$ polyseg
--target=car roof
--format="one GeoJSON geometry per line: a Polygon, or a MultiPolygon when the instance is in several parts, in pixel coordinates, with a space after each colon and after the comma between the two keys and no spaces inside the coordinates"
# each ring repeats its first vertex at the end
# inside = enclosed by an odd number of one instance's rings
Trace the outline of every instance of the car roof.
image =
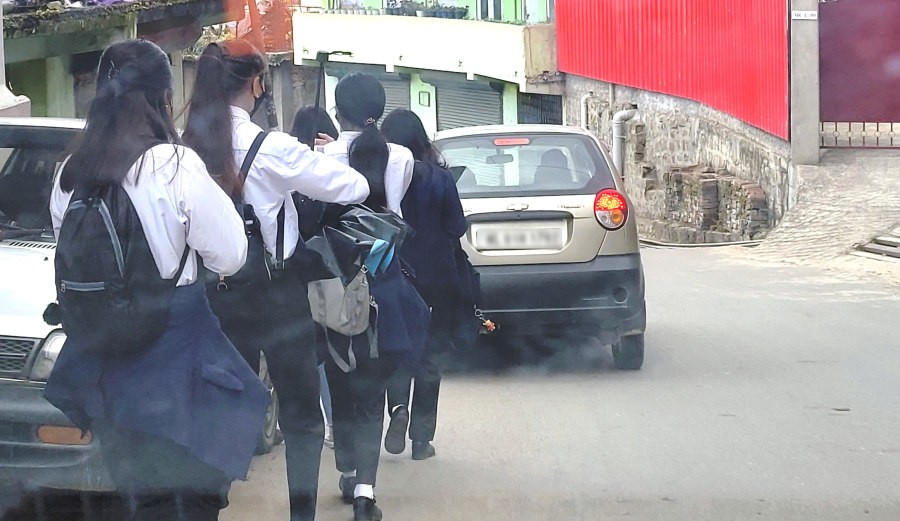
{"type": "Polygon", "coordinates": [[[506,134],[526,134],[545,133],[579,135],[583,135],[590,136],[591,134],[582,128],[562,125],[540,124],[516,124],[512,125],[493,125],[465,127],[442,131],[436,134],[435,140],[469,136],[506,134]]]}
{"type": "Polygon", "coordinates": [[[40,127],[79,130],[84,128],[85,122],[83,119],[69,118],[33,117],[4,117],[0,119],[0,126],[11,126],[40,127]]]}

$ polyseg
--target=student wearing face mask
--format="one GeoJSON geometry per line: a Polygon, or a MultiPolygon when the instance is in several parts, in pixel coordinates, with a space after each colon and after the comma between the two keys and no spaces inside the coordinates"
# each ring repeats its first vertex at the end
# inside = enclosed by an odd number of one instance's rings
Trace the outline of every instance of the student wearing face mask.
{"type": "Polygon", "coordinates": [[[297,211],[290,193],[298,192],[320,201],[343,204],[360,203],[369,196],[369,188],[365,178],[353,168],[313,151],[289,134],[274,131],[266,134],[250,118],[265,98],[264,75],[268,72],[265,57],[247,41],[232,40],[208,46],[199,59],[193,97],[190,104],[184,142],[197,151],[213,177],[228,195],[252,207],[270,263],[271,281],[260,285],[244,315],[236,320],[223,320],[223,329],[252,365],[258,362],[260,349],[264,352],[269,372],[279,399],[279,423],[285,439],[291,521],[314,520],[324,427],[319,400],[319,381],[315,335],[306,294],[297,211]]]}

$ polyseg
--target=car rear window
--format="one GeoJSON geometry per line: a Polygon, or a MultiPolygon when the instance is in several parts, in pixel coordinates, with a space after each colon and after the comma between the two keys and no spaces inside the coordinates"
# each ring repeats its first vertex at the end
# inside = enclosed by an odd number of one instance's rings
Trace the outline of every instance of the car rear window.
{"type": "Polygon", "coordinates": [[[561,134],[497,134],[460,137],[439,140],[435,144],[445,159],[456,180],[459,193],[463,197],[490,197],[516,195],[563,194],[595,193],[600,190],[615,186],[610,170],[594,141],[585,136],[561,134]]]}

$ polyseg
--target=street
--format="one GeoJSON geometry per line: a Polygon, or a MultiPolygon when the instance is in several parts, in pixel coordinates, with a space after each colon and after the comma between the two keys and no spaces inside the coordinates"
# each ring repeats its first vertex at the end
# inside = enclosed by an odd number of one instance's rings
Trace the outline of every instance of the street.
{"type": "MultiPolygon", "coordinates": [[[[792,520],[900,519],[900,496],[895,481],[900,469],[900,419],[896,413],[900,400],[900,359],[897,355],[896,317],[900,308],[899,293],[859,274],[757,262],[744,249],[644,249],[648,307],[647,356],[641,372],[614,371],[610,351],[589,341],[573,341],[526,363],[508,366],[498,373],[468,370],[444,379],[435,458],[423,462],[384,453],[376,493],[388,520],[541,520],[545,519],[792,520]]],[[[223,519],[264,521],[288,519],[282,446],[256,460],[249,482],[235,484],[223,519]]],[[[351,520],[351,508],[339,502],[332,450],[323,450],[318,520],[351,520]]]]}

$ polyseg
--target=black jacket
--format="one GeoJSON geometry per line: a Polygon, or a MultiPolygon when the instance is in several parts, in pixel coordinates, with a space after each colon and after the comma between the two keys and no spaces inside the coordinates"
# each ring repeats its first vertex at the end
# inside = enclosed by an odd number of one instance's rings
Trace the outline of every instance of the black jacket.
{"type": "Polygon", "coordinates": [[[467,231],[468,225],[452,175],[449,171],[436,165],[417,161],[411,183],[401,204],[404,220],[414,229],[414,234],[406,239],[402,246],[401,257],[415,270],[417,287],[426,287],[437,291],[458,287],[455,250],[459,247],[459,240],[467,231]]]}

